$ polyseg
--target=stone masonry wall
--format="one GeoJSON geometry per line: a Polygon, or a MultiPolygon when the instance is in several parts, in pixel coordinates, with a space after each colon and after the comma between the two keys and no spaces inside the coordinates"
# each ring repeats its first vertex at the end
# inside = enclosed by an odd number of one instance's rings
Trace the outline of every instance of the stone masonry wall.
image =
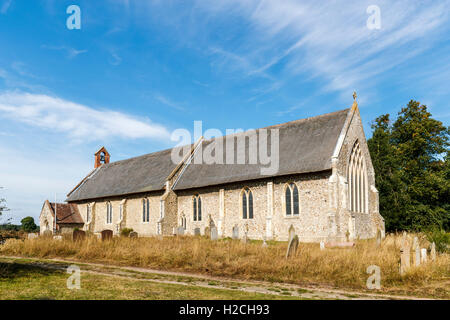
{"type": "Polygon", "coordinates": [[[316,242],[326,238],[327,232],[327,223],[328,197],[327,183],[330,171],[320,173],[296,175],[260,180],[251,182],[230,184],[225,186],[210,187],[193,190],[178,191],[178,215],[180,219],[184,215],[186,219],[186,232],[194,235],[194,229],[198,227],[203,235],[211,217],[213,224],[219,228],[219,233],[226,237],[231,237],[233,226],[238,225],[240,238],[248,227],[248,237],[252,239],[262,239],[265,235],[267,239],[282,240],[288,240],[288,228],[293,225],[301,241],[306,242],[316,242]],[[290,182],[294,182],[298,187],[299,192],[300,212],[299,216],[289,217],[285,215],[285,185],[290,182]],[[242,219],[242,212],[241,193],[244,187],[248,187],[253,194],[254,219],[242,219]],[[193,221],[193,195],[200,195],[202,202],[202,221],[193,221]],[[223,216],[220,220],[220,190],[223,190],[224,200],[223,216]]]}

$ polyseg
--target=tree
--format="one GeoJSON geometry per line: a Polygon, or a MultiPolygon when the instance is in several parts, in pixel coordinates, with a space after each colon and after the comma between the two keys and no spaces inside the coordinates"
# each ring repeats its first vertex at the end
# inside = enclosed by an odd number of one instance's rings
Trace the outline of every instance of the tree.
{"type": "Polygon", "coordinates": [[[392,124],[388,114],[378,117],[372,125],[373,135],[368,144],[376,175],[376,184],[380,197],[380,212],[385,219],[387,231],[402,230],[421,230],[436,226],[449,230],[450,216],[450,206],[448,202],[450,189],[449,140],[449,128],[445,127],[440,121],[433,119],[426,106],[416,101],[411,100],[406,107],[401,109],[395,122],[392,124]]]}
{"type": "MultiPolygon", "coordinates": [[[[0,216],[5,212],[9,210],[6,205],[6,200],[2,198],[0,198],[0,216]]],[[[0,187],[1,190],[3,188],[1,187],[0,187]]]]}
{"type": "Polygon", "coordinates": [[[32,217],[25,217],[27,218],[23,218],[21,221],[22,226],[21,227],[23,231],[28,232],[33,232],[37,230],[37,226],[34,221],[34,218],[32,217]]]}

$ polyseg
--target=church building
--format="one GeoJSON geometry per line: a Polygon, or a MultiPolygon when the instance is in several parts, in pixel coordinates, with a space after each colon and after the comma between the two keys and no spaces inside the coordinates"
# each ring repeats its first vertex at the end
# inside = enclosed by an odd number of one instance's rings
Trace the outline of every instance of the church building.
{"type": "MultiPolygon", "coordinates": [[[[384,237],[384,221],[379,212],[378,192],[375,186],[375,176],[356,100],[351,108],[269,127],[264,129],[277,130],[278,138],[278,170],[271,174],[262,174],[261,165],[248,162],[237,164],[211,163],[195,163],[194,159],[199,150],[220,139],[232,142],[233,146],[243,133],[228,137],[218,137],[208,140],[200,139],[189,147],[190,152],[177,163],[172,160],[173,149],[156,152],[116,162],[110,162],[110,155],[104,147],[95,154],[95,168],[69,193],[66,200],[70,206],[75,206],[83,222],[81,229],[95,233],[111,229],[116,236],[125,228],[131,228],[140,236],[172,235],[181,233],[185,235],[208,234],[213,227],[220,237],[242,237],[246,235],[249,239],[287,240],[292,225],[301,242],[340,241],[374,238],[379,231],[384,237]]],[[[244,155],[251,156],[250,148],[245,143],[244,155]]]]}

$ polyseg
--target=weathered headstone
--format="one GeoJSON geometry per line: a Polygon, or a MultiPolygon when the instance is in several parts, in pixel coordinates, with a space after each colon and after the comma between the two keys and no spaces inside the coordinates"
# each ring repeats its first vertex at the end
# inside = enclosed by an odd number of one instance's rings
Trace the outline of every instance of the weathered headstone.
{"type": "Polygon", "coordinates": [[[377,247],[381,246],[382,235],[380,230],[377,230],[376,239],[376,243],[377,247]]]}
{"type": "Polygon", "coordinates": [[[101,233],[101,237],[102,241],[109,240],[111,240],[113,236],[113,231],[111,230],[103,230],[101,233]]]}
{"type": "Polygon", "coordinates": [[[400,274],[403,275],[409,270],[410,266],[410,250],[411,250],[409,242],[406,236],[405,237],[406,233],[404,233],[402,244],[401,252],[400,269],[400,274]]]}
{"type": "Polygon", "coordinates": [[[247,244],[249,241],[247,234],[248,233],[244,233],[244,235],[241,239],[241,241],[242,243],[247,244]]]}
{"type": "Polygon", "coordinates": [[[415,266],[420,266],[420,249],[418,246],[415,250],[415,266]]]}
{"type": "Polygon", "coordinates": [[[266,238],[264,235],[263,240],[262,247],[264,248],[268,246],[267,241],[266,243],[266,238]]]}
{"type": "Polygon", "coordinates": [[[431,257],[431,260],[434,261],[436,260],[436,247],[434,241],[431,245],[431,249],[430,253],[431,257]]]}
{"type": "Polygon", "coordinates": [[[320,243],[320,250],[324,250],[325,248],[325,242],[322,240],[320,243]]]}
{"type": "Polygon", "coordinates": [[[74,230],[72,236],[72,240],[75,241],[81,241],[85,239],[86,238],[86,234],[85,231],[81,230],[74,230]]]}
{"type": "Polygon", "coordinates": [[[286,254],[286,258],[288,258],[295,255],[296,254],[299,242],[298,236],[296,235],[294,235],[292,239],[289,242],[286,254]]]}
{"type": "Polygon", "coordinates": [[[177,228],[177,235],[181,235],[180,236],[184,235],[184,232],[185,230],[183,226],[181,226],[177,228]]]}
{"type": "Polygon", "coordinates": [[[53,236],[54,241],[55,240],[62,241],[63,239],[64,238],[60,235],[55,235],[57,236],[53,236]]]}
{"type": "Polygon", "coordinates": [[[415,250],[419,247],[419,244],[418,237],[414,237],[412,249],[415,250]]]}
{"type": "Polygon", "coordinates": [[[295,233],[295,227],[294,229],[293,225],[291,225],[288,231],[289,237],[288,236],[288,241],[290,242],[296,234],[295,233]]]}
{"type": "Polygon", "coordinates": [[[38,235],[35,233],[28,233],[27,237],[29,240],[38,238],[38,235]]]}
{"type": "Polygon", "coordinates": [[[211,229],[208,225],[206,228],[205,226],[204,235],[209,238],[211,235],[211,229]]]}
{"type": "Polygon", "coordinates": [[[422,248],[421,251],[421,263],[426,263],[427,261],[427,250],[426,248],[422,248]]]}
{"type": "Polygon", "coordinates": [[[232,239],[238,239],[239,237],[239,229],[237,225],[235,225],[232,230],[232,239]]]}
{"type": "Polygon", "coordinates": [[[129,233],[129,237],[132,238],[137,238],[138,237],[138,233],[134,231],[132,231],[129,233]]]}
{"type": "Polygon", "coordinates": [[[201,235],[200,228],[199,229],[198,227],[194,229],[194,235],[196,236],[200,236],[201,235]]]}
{"type": "Polygon", "coordinates": [[[50,230],[45,230],[43,233],[44,236],[52,236],[52,231],[50,230]]]}
{"type": "Polygon", "coordinates": [[[218,232],[216,227],[212,227],[211,230],[211,234],[210,239],[214,241],[218,239],[218,232]]]}

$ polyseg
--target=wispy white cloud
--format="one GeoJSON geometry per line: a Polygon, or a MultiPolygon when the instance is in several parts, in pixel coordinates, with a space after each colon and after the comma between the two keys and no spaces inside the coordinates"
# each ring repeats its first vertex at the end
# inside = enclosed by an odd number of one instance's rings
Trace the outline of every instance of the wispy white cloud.
{"type": "Polygon", "coordinates": [[[56,46],[42,45],[41,48],[51,50],[64,51],[66,54],[67,58],[71,59],[76,57],[81,54],[86,53],[89,51],[84,49],[82,50],[77,50],[77,49],[66,46],[56,46]]]}
{"type": "Polygon", "coordinates": [[[179,103],[175,102],[168,98],[160,94],[156,94],[155,97],[156,100],[165,105],[175,109],[178,110],[182,111],[185,110],[179,103]]]}
{"type": "Polygon", "coordinates": [[[149,120],[145,121],[123,113],[109,110],[98,110],[90,107],[47,95],[25,93],[7,92],[0,94],[0,117],[6,118],[44,129],[67,134],[73,141],[85,140],[92,141],[97,139],[112,138],[136,139],[141,138],[154,139],[168,141],[170,137],[168,130],[162,125],[154,123],[149,120]]]}
{"type": "Polygon", "coordinates": [[[336,1],[330,2],[283,0],[252,0],[244,1],[232,0],[202,1],[198,0],[197,5],[213,15],[220,13],[244,19],[250,26],[242,33],[243,39],[232,48],[228,47],[214,51],[221,54],[243,70],[246,76],[256,73],[267,74],[270,78],[272,68],[284,62],[282,70],[291,76],[300,75],[314,78],[318,77],[326,81],[325,91],[341,91],[347,94],[355,88],[374,86],[374,77],[403,63],[429,49],[439,33],[448,32],[450,1],[423,1],[419,2],[382,0],[377,2],[381,9],[381,30],[369,30],[366,26],[368,15],[365,10],[374,1],[336,1]]]}

